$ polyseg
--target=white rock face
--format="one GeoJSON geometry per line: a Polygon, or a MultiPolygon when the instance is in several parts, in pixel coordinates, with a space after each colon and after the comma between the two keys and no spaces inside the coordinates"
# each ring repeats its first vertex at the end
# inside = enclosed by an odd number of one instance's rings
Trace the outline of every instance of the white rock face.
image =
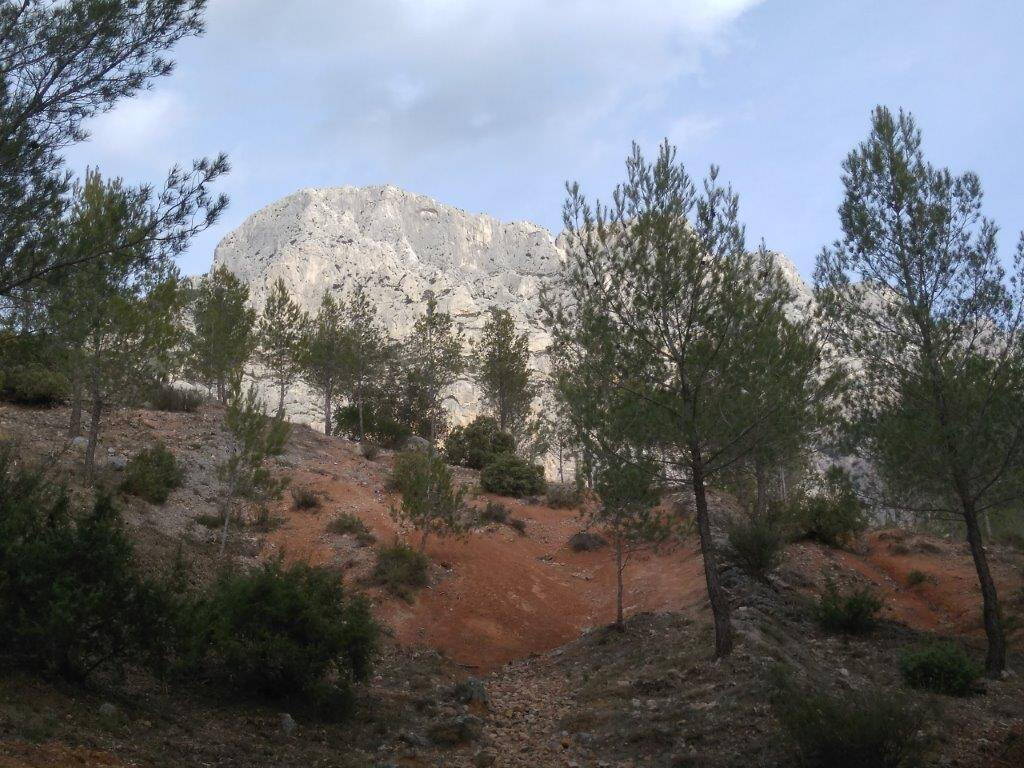
{"type": "MultiPolygon", "coordinates": [[[[364,284],[393,337],[402,338],[410,332],[415,321],[424,314],[428,297],[433,294],[441,311],[450,312],[471,339],[477,336],[491,306],[509,309],[520,329],[528,330],[537,367],[546,368],[542,353],[549,341],[540,323],[538,301],[542,280],[558,270],[562,256],[551,233],[529,222],[504,223],[486,215],[472,214],[390,186],[358,188],[303,189],[255,213],[217,246],[213,266],[223,265],[249,284],[254,306],[261,310],[270,287],[280,277],[301,307],[314,314],[325,290],[344,300],[357,284],[364,284]]],[[[469,380],[457,382],[447,400],[454,423],[466,423],[479,412],[479,395],[469,380]]],[[[286,410],[293,419],[322,426],[322,416],[308,391],[296,386],[286,410]]]]}
{"type": "MultiPolygon", "coordinates": [[[[279,277],[302,308],[313,314],[325,290],[344,300],[357,284],[364,284],[393,337],[404,338],[423,314],[431,292],[440,310],[451,313],[470,339],[476,338],[491,306],[510,310],[519,328],[528,331],[536,368],[548,370],[544,353],[549,340],[540,320],[539,295],[543,282],[558,271],[564,254],[550,231],[529,222],[504,223],[484,214],[472,214],[391,186],[386,187],[303,189],[257,212],[221,242],[215,252],[214,267],[223,265],[249,284],[253,304],[261,310],[269,289],[279,277]]],[[[467,423],[480,411],[479,394],[468,379],[455,384],[446,403],[455,424],[467,423]]],[[[292,419],[322,427],[322,413],[310,392],[300,385],[291,394],[286,409],[292,419]]],[[[778,254],[781,268],[800,296],[799,305],[811,300],[810,292],[789,260],[778,254]]]]}

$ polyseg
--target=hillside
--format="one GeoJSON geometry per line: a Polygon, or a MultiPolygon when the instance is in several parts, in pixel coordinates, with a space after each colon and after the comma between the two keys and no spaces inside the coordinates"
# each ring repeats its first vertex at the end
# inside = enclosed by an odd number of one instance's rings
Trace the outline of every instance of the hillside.
{"type": "MultiPolygon", "coordinates": [[[[327,523],[342,511],[359,516],[382,544],[404,536],[387,514],[396,498],[384,488],[391,455],[367,462],[350,442],[297,427],[275,470],[321,498],[318,510],[296,511],[287,496],[270,509],[278,527],[263,533],[249,525],[232,538],[232,553],[250,563],[278,554],[329,566],[353,588],[365,588],[393,634],[375,677],[361,694],[361,714],[348,726],[301,721],[293,734],[281,732],[278,711],[259,705],[226,704],[210,691],[171,692],[135,674],[126,681],[100,680],[86,693],[25,677],[6,681],[0,709],[0,766],[87,765],[496,765],[563,766],[776,765],[787,754],[768,701],[767,670],[773,660],[785,660],[816,685],[858,688],[873,684],[897,688],[896,651],[924,632],[957,636],[977,651],[983,647],[976,583],[964,544],[898,531],[873,531],[849,550],[831,550],[812,543],[794,543],[769,585],[758,584],[730,567],[723,574],[733,602],[740,646],[731,658],[712,663],[702,567],[692,541],[641,557],[626,570],[628,628],[623,634],[606,629],[614,607],[613,566],[607,550],[575,554],[567,539],[580,528],[572,510],[554,510],[542,504],[502,500],[526,524],[522,536],[507,526],[484,526],[461,540],[430,540],[431,582],[408,603],[365,583],[375,548],[326,532],[327,523]],[[829,576],[843,583],[871,583],[885,602],[882,627],[869,637],[845,640],[823,634],[809,617],[809,599],[829,576]],[[457,703],[451,686],[470,675],[482,678],[490,705],[457,703]],[[444,746],[439,730],[462,716],[469,743],[444,746]],[[928,575],[924,584],[906,586],[912,569],[928,575]],[[113,719],[100,713],[100,703],[113,701],[118,709],[113,719]]],[[[196,414],[121,411],[109,419],[100,444],[108,457],[127,456],[159,439],[170,446],[187,467],[187,482],[161,507],[126,498],[125,518],[142,558],[155,571],[165,570],[181,542],[199,580],[209,579],[217,567],[215,532],[196,520],[215,511],[214,465],[226,447],[219,406],[205,406],[196,414]]],[[[1009,676],[963,702],[921,695],[940,715],[931,720],[937,765],[1014,765],[1024,753],[1024,687],[1019,676],[1009,676]]],[[[56,450],[56,466],[74,471],[81,459],[73,449],[61,450],[64,409],[34,410],[0,406],[0,439],[17,443],[24,455],[39,459],[56,450]]],[[[993,567],[1010,612],[1024,613],[1020,553],[992,546],[993,567]]],[[[1019,629],[1010,666],[1021,667],[1019,629]]],[[[715,497],[719,515],[730,505],[726,497],[715,497]]],[[[104,478],[116,482],[117,470],[107,465],[104,478]]],[[[475,483],[474,472],[460,471],[464,483],[475,483]]]]}

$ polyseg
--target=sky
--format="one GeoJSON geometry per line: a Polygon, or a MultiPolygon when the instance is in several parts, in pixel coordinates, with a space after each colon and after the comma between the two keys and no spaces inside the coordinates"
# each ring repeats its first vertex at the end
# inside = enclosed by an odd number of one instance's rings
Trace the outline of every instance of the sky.
{"type": "Polygon", "coordinates": [[[868,133],[870,111],[877,103],[911,110],[923,131],[925,155],[935,164],[979,173],[986,192],[985,212],[1001,226],[1000,247],[1008,254],[1024,224],[1024,64],[1021,57],[1024,0],[287,0],[210,0],[206,35],[178,44],[175,73],[88,124],[93,138],[69,151],[68,162],[76,172],[91,166],[134,183],[160,183],[171,165],[226,151],[234,170],[216,187],[232,200],[220,223],[198,237],[178,262],[187,275],[207,271],[217,242],[258,209],[303,187],[393,184],[455,206],[506,220],[529,220],[559,232],[566,180],[578,180],[587,196],[606,198],[624,175],[624,161],[634,140],[651,156],[666,137],[696,179],[714,162],[737,192],[749,242],[784,252],[809,279],[817,253],[839,235],[840,162],[868,133]]]}

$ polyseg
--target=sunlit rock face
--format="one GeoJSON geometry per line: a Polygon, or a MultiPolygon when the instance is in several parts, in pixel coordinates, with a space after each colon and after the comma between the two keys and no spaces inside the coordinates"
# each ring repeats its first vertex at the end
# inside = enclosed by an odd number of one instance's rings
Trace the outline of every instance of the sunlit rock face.
{"type": "MultiPolygon", "coordinates": [[[[217,246],[213,266],[223,265],[249,284],[254,306],[261,309],[270,286],[280,277],[302,308],[314,314],[325,290],[344,300],[358,283],[365,285],[390,333],[397,339],[406,336],[425,311],[428,298],[433,294],[440,310],[451,313],[470,339],[476,337],[490,307],[509,309],[520,328],[528,331],[537,366],[547,368],[542,354],[549,340],[541,325],[538,302],[542,281],[557,271],[562,255],[549,231],[528,222],[505,223],[483,214],[473,214],[391,186],[356,188],[303,189],[255,213],[217,246]]],[[[457,382],[446,401],[454,423],[466,423],[480,411],[478,392],[468,379],[457,382]]],[[[286,408],[293,419],[320,425],[323,416],[307,390],[296,386],[286,408]]]]}
{"type": "MultiPolygon", "coordinates": [[[[344,301],[356,285],[364,283],[391,335],[399,339],[409,334],[433,294],[441,310],[451,313],[470,339],[476,338],[491,306],[509,309],[520,328],[528,332],[536,368],[549,369],[543,353],[549,341],[539,311],[540,288],[556,274],[564,257],[565,238],[556,239],[548,230],[528,222],[503,222],[483,214],[473,214],[391,186],[358,188],[350,187],[301,190],[251,215],[239,228],[224,238],[215,251],[214,266],[224,265],[249,284],[253,303],[260,310],[270,287],[280,277],[302,308],[314,314],[325,291],[344,301]]],[[[446,402],[454,424],[466,423],[480,411],[479,393],[467,378],[453,385],[446,402]]],[[[306,388],[298,384],[289,396],[286,409],[292,419],[320,426],[323,422],[319,404],[306,388]]],[[[811,293],[790,261],[777,253],[780,266],[799,296],[795,306],[808,307],[811,293]]]]}

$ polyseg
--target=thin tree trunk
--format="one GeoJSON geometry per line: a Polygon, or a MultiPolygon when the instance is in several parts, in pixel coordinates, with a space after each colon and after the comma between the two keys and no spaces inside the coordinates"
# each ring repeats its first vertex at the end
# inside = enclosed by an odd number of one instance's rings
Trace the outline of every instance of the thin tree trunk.
{"type": "Polygon", "coordinates": [[[231,502],[229,497],[224,504],[224,520],[221,537],[220,548],[220,555],[223,556],[226,551],[226,547],[228,536],[229,525],[231,509],[231,502]]]}
{"type": "Polygon", "coordinates": [[[85,457],[85,463],[86,477],[88,482],[92,481],[95,470],[95,457],[98,440],[99,428],[102,410],[102,399],[98,387],[94,387],[92,395],[92,403],[90,411],[90,424],[85,457]]]}
{"type": "Polygon", "coordinates": [[[779,471],[780,477],[780,484],[782,501],[784,504],[788,504],[788,493],[785,468],[781,466],[779,471]]]}
{"type": "Polygon", "coordinates": [[[218,401],[222,404],[227,404],[227,395],[225,379],[222,377],[218,377],[216,384],[216,390],[218,401]]]}
{"type": "Polygon", "coordinates": [[[755,479],[756,485],[754,513],[756,517],[761,518],[765,515],[768,503],[767,472],[764,462],[759,458],[755,458],[755,479]]]}
{"type": "Polygon", "coordinates": [[[616,620],[615,624],[616,628],[620,630],[624,629],[623,602],[623,564],[622,541],[621,536],[617,536],[615,544],[616,550],[615,554],[616,558],[617,591],[616,614],[616,620]]]}
{"type": "Polygon", "coordinates": [[[429,533],[429,530],[423,530],[418,549],[419,553],[422,554],[425,552],[425,547],[429,533]]]}
{"type": "Polygon", "coordinates": [[[329,383],[325,388],[324,395],[324,434],[330,436],[332,433],[331,408],[332,398],[332,387],[329,383]]]}
{"type": "Polygon", "coordinates": [[[699,534],[708,594],[714,620],[716,657],[724,657],[731,653],[733,645],[730,611],[727,599],[719,581],[716,552],[711,530],[701,452],[699,446],[695,444],[691,446],[691,472],[699,534]]]}
{"type": "Polygon", "coordinates": [[[363,410],[363,400],[361,387],[357,389],[356,396],[356,402],[358,417],[359,439],[361,444],[365,439],[365,434],[363,410]]]}
{"type": "Polygon", "coordinates": [[[82,422],[82,383],[80,369],[76,364],[73,371],[71,382],[71,408],[67,435],[69,439],[77,437],[81,434],[82,422]]]}
{"type": "Polygon", "coordinates": [[[278,411],[283,413],[286,389],[286,383],[283,379],[280,381],[279,396],[279,406],[278,411]]]}
{"type": "Polygon", "coordinates": [[[1005,667],[1006,643],[996,586],[990,571],[975,508],[971,500],[962,498],[962,507],[967,533],[967,537],[978,576],[983,599],[983,617],[987,640],[986,671],[990,677],[998,677],[1005,667]]]}

